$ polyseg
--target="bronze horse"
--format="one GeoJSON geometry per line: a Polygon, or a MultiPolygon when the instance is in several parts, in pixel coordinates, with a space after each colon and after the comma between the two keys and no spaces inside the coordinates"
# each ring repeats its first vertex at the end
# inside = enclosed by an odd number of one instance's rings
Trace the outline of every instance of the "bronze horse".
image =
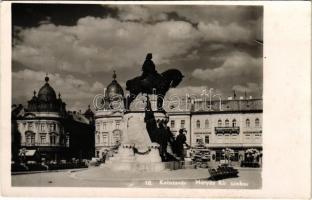
{"type": "Polygon", "coordinates": [[[128,111],[129,109],[132,101],[136,98],[138,94],[142,93],[149,94],[156,94],[157,96],[157,109],[159,110],[163,110],[162,106],[163,104],[163,98],[170,88],[173,88],[179,85],[183,78],[184,77],[180,71],[176,69],[170,69],[160,74],[150,75],[143,79],[140,77],[136,77],[126,82],[126,88],[130,93],[130,94],[125,101],[125,107],[128,111]]]}

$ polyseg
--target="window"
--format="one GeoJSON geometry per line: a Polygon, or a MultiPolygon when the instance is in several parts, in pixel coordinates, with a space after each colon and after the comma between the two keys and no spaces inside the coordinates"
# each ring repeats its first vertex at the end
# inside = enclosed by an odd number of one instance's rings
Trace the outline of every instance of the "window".
{"type": "Polygon", "coordinates": [[[70,139],[69,135],[66,135],[66,146],[69,147],[70,145],[70,139]]]}
{"type": "Polygon", "coordinates": [[[185,120],[181,120],[181,128],[185,128],[185,120]]]}
{"type": "Polygon", "coordinates": [[[28,124],[28,128],[31,129],[33,128],[33,122],[29,122],[28,124]]]}
{"type": "Polygon", "coordinates": [[[200,120],[197,120],[196,123],[196,128],[200,128],[200,120]]]}
{"type": "Polygon", "coordinates": [[[257,117],[255,120],[255,125],[256,127],[260,127],[260,121],[257,117]]]}
{"type": "Polygon", "coordinates": [[[175,128],[175,121],[173,120],[170,121],[170,126],[171,128],[175,128]]]}
{"type": "Polygon", "coordinates": [[[218,127],[221,127],[222,126],[222,122],[220,118],[218,121],[218,127]]]}
{"type": "Polygon", "coordinates": [[[114,145],[115,145],[119,143],[120,143],[121,137],[121,131],[119,130],[115,130],[113,133],[113,139],[112,137],[113,142],[112,140],[113,144],[114,145]]]}
{"type": "Polygon", "coordinates": [[[236,124],[236,119],[233,119],[232,122],[232,126],[235,127],[236,127],[237,123],[236,124]]]}
{"type": "Polygon", "coordinates": [[[100,129],[99,124],[100,123],[96,123],[96,130],[99,130],[100,129]]]}
{"type": "Polygon", "coordinates": [[[196,140],[197,145],[201,145],[203,142],[202,138],[201,137],[197,137],[196,140]]]}
{"type": "Polygon", "coordinates": [[[209,122],[207,118],[205,121],[205,128],[209,128],[209,122]]]}
{"type": "Polygon", "coordinates": [[[104,132],[103,134],[102,132],[102,140],[103,138],[102,143],[104,143],[106,145],[108,145],[108,133],[104,132]]]}
{"type": "Polygon", "coordinates": [[[116,123],[116,129],[119,129],[120,127],[120,120],[117,120],[116,123]]]}
{"type": "Polygon", "coordinates": [[[228,127],[229,127],[229,120],[227,118],[225,121],[225,126],[228,127]]]}
{"type": "Polygon", "coordinates": [[[56,131],[56,124],[54,123],[52,124],[51,125],[51,131],[56,131]]]}
{"type": "Polygon", "coordinates": [[[103,130],[106,130],[107,128],[107,122],[103,122],[103,130]]]}
{"type": "Polygon", "coordinates": [[[206,135],[205,138],[205,143],[208,144],[209,144],[209,135],[206,135]]]}
{"type": "Polygon", "coordinates": [[[248,119],[246,119],[246,126],[247,128],[250,127],[250,120],[248,119]]]}
{"type": "Polygon", "coordinates": [[[97,151],[96,152],[96,157],[99,158],[99,153],[101,152],[97,151]]]}
{"type": "Polygon", "coordinates": [[[54,145],[55,143],[56,145],[56,136],[54,135],[50,135],[50,144],[54,145]]]}
{"type": "Polygon", "coordinates": [[[40,135],[40,142],[41,144],[45,144],[46,142],[46,136],[47,135],[44,134],[40,135]]]}
{"type": "Polygon", "coordinates": [[[45,125],[43,124],[41,124],[41,131],[44,131],[45,127],[45,125]]]}
{"type": "Polygon", "coordinates": [[[35,143],[35,133],[27,133],[26,136],[26,143],[29,144],[34,145],[35,143]]]}
{"type": "Polygon", "coordinates": [[[96,132],[96,143],[100,143],[100,136],[99,132],[96,132]]]}

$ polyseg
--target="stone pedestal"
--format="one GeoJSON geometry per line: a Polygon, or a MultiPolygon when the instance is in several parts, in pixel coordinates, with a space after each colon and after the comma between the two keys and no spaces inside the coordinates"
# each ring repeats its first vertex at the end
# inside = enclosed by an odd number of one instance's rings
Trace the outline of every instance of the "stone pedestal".
{"type": "MultiPolygon", "coordinates": [[[[112,170],[117,171],[161,171],[165,169],[164,163],[162,163],[161,158],[159,154],[159,144],[151,142],[149,135],[146,129],[146,125],[144,121],[145,113],[143,112],[128,112],[123,117],[124,122],[123,135],[121,139],[121,145],[119,146],[118,153],[116,154],[107,161],[104,166],[108,167],[112,170]],[[138,151],[135,154],[134,148],[138,151]]],[[[165,117],[164,113],[158,112],[154,113],[156,119],[164,119],[165,117]]]]}

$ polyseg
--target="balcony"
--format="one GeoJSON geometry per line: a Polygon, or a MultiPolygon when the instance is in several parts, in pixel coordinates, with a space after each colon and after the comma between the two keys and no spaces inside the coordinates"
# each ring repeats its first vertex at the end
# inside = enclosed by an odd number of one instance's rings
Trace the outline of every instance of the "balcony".
{"type": "Polygon", "coordinates": [[[239,134],[240,132],[240,127],[236,127],[238,126],[234,127],[215,127],[215,133],[218,134],[239,134]]]}

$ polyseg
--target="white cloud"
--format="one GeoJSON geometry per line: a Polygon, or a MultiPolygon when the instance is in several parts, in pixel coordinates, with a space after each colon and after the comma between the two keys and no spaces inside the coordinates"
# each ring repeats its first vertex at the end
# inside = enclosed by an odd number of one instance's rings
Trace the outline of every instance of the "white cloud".
{"type": "Polygon", "coordinates": [[[255,93],[260,91],[258,90],[261,90],[260,86],[256,83],[250,82],[248,83],[246,84],[248,85],[235,85],[231,88],[234,90],[242,93],[244,92],[251,93],[255,92],[255,93]]]}
{"type": "Polygon", "coordinates": [[[255,20],[247,26],[242,26],[239,22],[244,21],[241,18],[246,9],[237,8],[235,7],[230,9],[226,7],[221,9],[212,7],[205,8],[193,6],[165,6],[130,5],[113,5],[119,9],[119,19],[113,18],[102,18],[88,17],[80,18],[75,26],[65,26],[49,24],[49,20],[37,27],[21,30],[19,32],[20,41],[14,41],[17,43],[13,49],[13,59],[22,63],[26,66],[32,69],[50,71],[54,72],[58,71],[84,73],[101,71],[108,72],[114,69],[124,69],[141,66],[148,51],[154,53],[154,60],[156,64],[170,63],[173,58],[187,54],[190,50],[194,51],[194,48],[200,48],[204,41],[223,42],[249,42],[254,40],[255,30],[259,29],[260,20],[255,20]],[[182,19],[172,19],[168,20],[169,13],[173,13],[199,24],[197,28],[187,21],[177,21],[182,19]],[[220,10],[224,10],[228,16],[225,20],[220,14],[220,10]],[[153,21],[153,23],[143,23],[148,21],[153,21]],[[228,23],[224,23],[227,19],[228,23]],[[219,16],[220,21],[217,20],[219,16]]]}
{"type": "Polygon", "coordinates": [[[180,21],[169,21],[156,23],[155,25],[142,24],[133,22],[122,22],[115,19],[109,18],[104,19],[91,17],[86,17],[79,20],[76,26],[58,26],[45,24],[35,28],[22,30],[20,34],[22,42],[16,45],[13,50],[13,59],[20,62],[33,69],[46,69],[46,71],[55,71],[59,70],[64,71],[86,73],[86,72],[109,71],[116,69],[130,68],[134,66],[141,65],[147,52],[151,52],[155,55],[154,61],[159,64],[167,62],[174,56],[185,54],[190,49],[198,44],[200,35],[196,29],[186,22],[180,21]]]}
{"type": "MultiPolygon", "coordinates": [[[[91,84],[83,80],[78,79],[71,75],[61,75],[57,73],[53,74],[49,74],[49,83],[54,89],[57,95],[60,92],[62,96],[61,98],[67,103],[67,110],[77,110],[87,108],[87,105],[91,103],[95,95],[103,92],[104,85],[98,82],[91,84]]],[[[26,69],[21,71],[16,72],[12,72],[13,85],[12,86],[14,98],[19,99],[26,97],[28,101],[32,98],[34,89],[38,93],[40,88],[44,85],[44,77],[47,75],[41,71],[35,71],[26,69]]]]}
{"type": "Polygon", "coordinates": [[[235,23],[232,23],[225,26],[216,21],[210,23],[200,22],[198,26],[199,31],[201,31],[205,41],[229,42],[253,42],[252,37],[253,39],[252,31],[243,27],[242,27],[235,23]]]}
{"type": "Polygon", "coordinates": [[[262,59],[260,58],[254,58],[247,54],[248,53],[238,52],[233,52],[230,56],[224,57],[224,63],[219,67],[211,69],[212,68],[200,69],[195,69],[192,74],[192,76],[201,80],[205,80],[214,81],[219,79],[230,78],[228,77],[235,78],[236,78],[240,76],[247,77],[251,75],[256,74],[256,75],[261,73],[262,59]]]}

